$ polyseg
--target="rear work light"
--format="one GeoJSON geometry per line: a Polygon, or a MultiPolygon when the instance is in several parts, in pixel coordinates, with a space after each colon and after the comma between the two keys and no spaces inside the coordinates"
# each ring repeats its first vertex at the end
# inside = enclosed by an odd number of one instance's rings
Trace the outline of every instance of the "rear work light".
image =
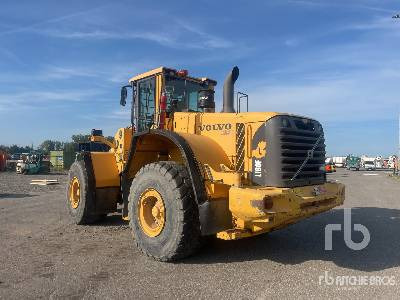
{"type": "Polygon", "coordinates": [[[176,72],[176,75],[180,77],[186,77],[188,75],[188,71],[183,69],[184,70],[180,70],[176,72]]]}

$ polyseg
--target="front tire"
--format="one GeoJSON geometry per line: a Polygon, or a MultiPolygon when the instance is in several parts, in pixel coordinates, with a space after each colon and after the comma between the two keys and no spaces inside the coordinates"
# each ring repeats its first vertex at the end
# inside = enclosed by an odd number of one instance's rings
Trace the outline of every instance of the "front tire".
{"type": "Polygon", "coordinates": [[[66,204],[68,211],[74,222],[78,225],[91,224],[101,219],[101,216],[94,214],[95,206],[95,186],[93,186],[92,174],[87,169],[83,161],[75,161],[70,168],[68,176],[68,184],[66,193],[67,195],[66,204]]]}
{"type": "Polygon", "coordinates": [[[144,165],[134,179],[131,186],[129,198],[129,204],[130,224],[135,240],[137,247],[145,254],[154,259],[162,261],[174,261],[188,256],[194,253],[199,247],[201,238],[199,217],[197,205],[194,199],[194,195],[190,178],[186,167],[170,161],[165,161],[144,165]]]}

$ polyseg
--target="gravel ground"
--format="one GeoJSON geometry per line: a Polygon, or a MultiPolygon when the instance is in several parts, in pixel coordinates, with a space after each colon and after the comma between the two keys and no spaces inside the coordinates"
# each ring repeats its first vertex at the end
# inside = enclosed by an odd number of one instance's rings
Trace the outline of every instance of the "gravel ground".
{"type": "MultiPolygon", "coordinates": [[[[200,253],[179,263],[159,263],[143,257],[134,246],[129,226],[116,215],[110,216],[102,223],[89,226],[75,226],[69,219],[64,208],[66,175],[26,176],[0,172],[0,299],[50,298],[54,299],[63,298],[84,299],[93,298],[137,298],[141,299],[154,298],[260,298],[285,298],[308,299],[312,298],[397,299],[400,292],[400,184],[383,172],[358,172],[339,169],[337,173],[329,176],[330,180],[337,180],[346,184],[347,199],[344,206],[301,222],[279,231],[253,238],[229,242],[220,240],[211,241],[200,253]],[[354,251],[348,248],[343,239],[343,233],[335,232],[333,236],[333,251],[324,251],[324,229],[327,224],[343,224],[343,207],[352,208],[352,222],[362,224],[368,228],[372,240],[364,250],[354,251]],[[357,285],[331,283],[330,279],[338,276],[364,276],[373,283],[357,285]],[[30,179],[52,179],[57,178],[61,183],[56,186],[29,186],[30,179]],[[390,276],[394,281],[395,285],[387,284],[390,276]]],[[[352,239],[359,242],[363,236],[353,231],[352,239]]]]}
{"type": "Polygon", "coordinates": [[[53,173],[48,174],[44,175],[39,174],[35,175],[26,175],[18,174],[15,172],[0,172],[0,197],[5,198],[5,194],[9,195],[6,197],[11,197],[19,194],[21,198],[25,194],[31,196],[36,193],[42,193],[46,191],[52,191],[64,189],[67,178],[66,174],[60,173],[53,174],[53,173]],[[45,187],[36,185],[30,185],[31,180],[37,180],[39,179],[56,179],[61,183],[58,185],[50,185],[45,187]]]}

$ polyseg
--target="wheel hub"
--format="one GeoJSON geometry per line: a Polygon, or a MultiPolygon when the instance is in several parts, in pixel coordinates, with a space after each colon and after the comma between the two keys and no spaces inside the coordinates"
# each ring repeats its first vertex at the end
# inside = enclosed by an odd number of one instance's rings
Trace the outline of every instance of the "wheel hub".
{"type": "Polygon", "coordinates": [[[70,204],[73,209],[77,209],[79,205],[80,199],[80,183],[77,177],[75,177],[71,179],[69,187],[69,196],[70,204]]]}
{"type": "Polygon", "coordinates": [[[139,222],[141,226],[143,231],[147,236],[151,237],[155,237],[159,235],[162,231],[164,227],[165,223],[165,208],[163,200],[160,194],[157,190],[151,188],[145,190],[141,195],[139,201],[139,222]]]}

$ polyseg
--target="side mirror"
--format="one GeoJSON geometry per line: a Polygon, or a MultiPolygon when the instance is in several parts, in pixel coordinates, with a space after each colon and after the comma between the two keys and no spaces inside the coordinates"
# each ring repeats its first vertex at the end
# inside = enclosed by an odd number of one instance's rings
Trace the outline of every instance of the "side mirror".
{"type": "Polygon", "coordinates": [[[125,87],[124,85],[121,89],[121,93],[120,104],[121,106],[125,106],[126,104],[126,99],[128,94],[127,89],[126,85],[125,87]]]}

